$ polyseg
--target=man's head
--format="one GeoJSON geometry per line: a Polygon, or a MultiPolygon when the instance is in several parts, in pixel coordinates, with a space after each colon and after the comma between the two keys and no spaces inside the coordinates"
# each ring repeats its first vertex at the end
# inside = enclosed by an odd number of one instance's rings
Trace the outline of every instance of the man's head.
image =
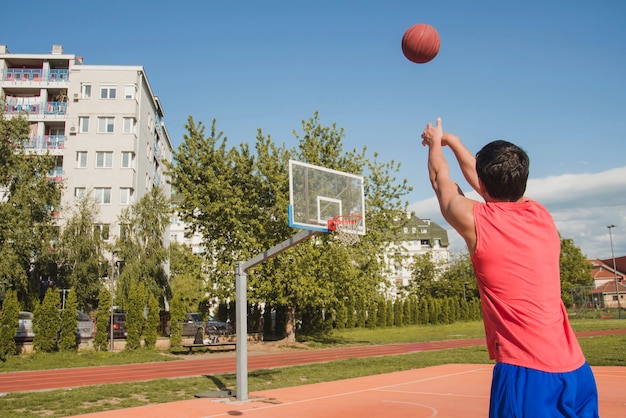
{"type": "Polygon", "coordinates": [[[522,198],[525,192],[529,171],[529,158],[525,151],[510,142],[500,140],[496,140],[484,146],[476,155],[476,168],[477,174],[490,197],[499,201],[509,201],[513,202],[522,198]]]}

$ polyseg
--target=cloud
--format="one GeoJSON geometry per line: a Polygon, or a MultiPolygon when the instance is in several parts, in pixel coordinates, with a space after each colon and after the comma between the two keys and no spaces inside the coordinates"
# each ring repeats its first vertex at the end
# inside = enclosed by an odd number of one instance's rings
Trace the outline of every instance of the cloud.
{"type": "MultiPolygon", "coordinates": [[[[551,213],[558,229],[563,237],[573,239],[576,246],[580,247],[587,258],[595,258],[606,259],[611,258],[611,246],[608,225],[617,225],[612,230],[615,257],[626,255],[626,166],[592,174],[567,174],[529,180],[526,195],[544,205],[551,213]]],[[[455,252],[466,251],[464,241],[447,223],[440,214],[437,199],[434,197],[412,203],[409,207],[419,218],[429,218],[448,230],[451,251],[455,252]]],[[[477,193],[472,191],[464,193],[470,198],[481,200],[477,193]]]]}

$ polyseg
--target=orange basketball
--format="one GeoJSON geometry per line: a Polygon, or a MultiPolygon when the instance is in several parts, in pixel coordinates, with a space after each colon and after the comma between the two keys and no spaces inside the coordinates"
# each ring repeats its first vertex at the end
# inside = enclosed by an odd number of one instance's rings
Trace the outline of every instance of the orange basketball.
{"type": "Polygon", "coordinates": [[[415,63],[421,64],[429,62],[436,56],[439,51],[440,45],[440,38],[438,33],[435,28],[427,24],[420,23],[412,26],[405,32],[402,41],[402,49],[403,53],[407,59],[415,63]]]}

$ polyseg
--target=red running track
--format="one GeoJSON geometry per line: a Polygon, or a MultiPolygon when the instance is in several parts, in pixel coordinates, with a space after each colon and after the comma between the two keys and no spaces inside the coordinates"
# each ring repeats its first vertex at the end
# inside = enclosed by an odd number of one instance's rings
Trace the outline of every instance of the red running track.
{"type": "MultiPolygon", "coordinates": [[[[236,372],[236,359],[233,352],[228,356],[190,360],[121,365],[117,366],[102,366],[47,370],[0,373],[0,393],[68,388],[91,385],[153,380],[163,378],[172,378],[231,373],[236,372]]],[[[267,354],[248,353],[248,371],[285,366],[324,362],[336,360],[413,353],[423,351],[457,348],[484,345],[484,338],[443,341],[322,349],[267,354]]],[[[612,334],[626,334],[626,329],[620,330],[582,332],[577,334],[578,338],[612,334]]]]}

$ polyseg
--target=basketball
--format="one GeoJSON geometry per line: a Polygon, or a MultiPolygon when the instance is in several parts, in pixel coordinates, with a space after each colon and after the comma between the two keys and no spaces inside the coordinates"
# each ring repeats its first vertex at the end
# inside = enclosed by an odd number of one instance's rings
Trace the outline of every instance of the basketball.
{"type": "Polygon", "coordinates": [[[438,33],[435,28],[427,24],[420,23],[412,26],[405,32],[402,41],[402,49],[403,53],[407,59],[415,63],[421,64],[429,62],[438,54],[440,46],[440,38],[438,33]]]}

